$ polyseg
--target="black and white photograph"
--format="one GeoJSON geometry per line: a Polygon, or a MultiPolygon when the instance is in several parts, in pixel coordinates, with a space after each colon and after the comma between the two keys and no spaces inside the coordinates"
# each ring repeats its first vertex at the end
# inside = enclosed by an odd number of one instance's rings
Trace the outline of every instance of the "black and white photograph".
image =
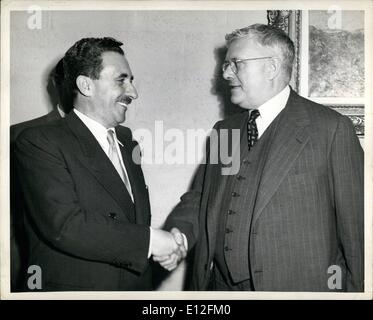
{"type": "Polygon", "coordinates": [[[372,299],[372,59],[372,1],[334,1],[287,3],[251,1],[7,1],[1,2],[1,297],[8,300],[49,299],[227,299],[372,299]]]}

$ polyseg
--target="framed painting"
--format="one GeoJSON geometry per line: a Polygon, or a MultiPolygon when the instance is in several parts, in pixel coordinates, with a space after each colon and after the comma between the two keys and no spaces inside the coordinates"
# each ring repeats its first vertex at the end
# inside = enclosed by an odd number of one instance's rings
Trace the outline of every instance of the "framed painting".
{"type": "Polygon", "coordinates": [[[361,139],[364,135],[364,96],[365,92],[364,83],[365,78],[364,69],[364,11],[318,10],[269,10],[267,13],[268,23],[284,30],[294,42],[295,50],[295,58],[291,85],[296,92],[309,99],[330,107],[352,119],[357,134],[361,139]]]}

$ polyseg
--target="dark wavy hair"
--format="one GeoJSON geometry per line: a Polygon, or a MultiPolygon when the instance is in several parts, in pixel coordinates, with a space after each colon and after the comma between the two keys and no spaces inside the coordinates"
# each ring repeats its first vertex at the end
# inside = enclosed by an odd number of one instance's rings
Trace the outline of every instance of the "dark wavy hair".
{"type": "Polygon", "coordinates": [[[69,49],[67,51],[63,59],[63,67],[66,84],[72,95],[72,99],[76,98],[77,91],[76,80],[79,75],[89,76],[92,79],[98,79],[102,68],[102,53],[110,51],[120,53],[118,54],[124,55],[124,51],[120,47],[123,43],[110,37],[105,37],[103,38],[84,38],[78,41],[69,49]]]}

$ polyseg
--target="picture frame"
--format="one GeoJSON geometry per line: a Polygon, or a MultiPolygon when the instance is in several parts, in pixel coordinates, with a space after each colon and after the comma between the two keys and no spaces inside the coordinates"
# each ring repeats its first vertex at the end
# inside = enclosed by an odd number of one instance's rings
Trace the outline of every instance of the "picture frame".
{"type": "MultiPolygon", "coordinates": [[[[267,10],[267,14],[268,24],[279,28],[286,32],[293,41],[294,44],[295,54],[292,79],[290,85],[297,93],[306,98],[329,107],[350,118],[354,126],[356,133],[361,140],[364,136],[364,129],[365,125],[364,118],[364,97],[344,97],[340,96],[328,97],[317,97],[310,95],[309,83],[310,61],[310,31],[310,10],[267,10]]],[[[364,91],[364,81],[362,81],[362,88],[364,91]]]]}

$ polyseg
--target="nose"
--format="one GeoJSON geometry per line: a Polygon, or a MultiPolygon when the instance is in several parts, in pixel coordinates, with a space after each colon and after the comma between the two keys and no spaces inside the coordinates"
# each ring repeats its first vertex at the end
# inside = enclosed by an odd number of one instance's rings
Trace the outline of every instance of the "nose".
{"type": "Polygon", "coordinates": [[[222,75],[225,80],[230,80],[234,79],[235,75],[232,70],[230,66],[226,66],[228,67],[226,68],[225,69],[222,73],[222,75]]]}
{"type": "Polygon", "coordinates": [[[133,99],[137,99],[138,97],[138,93],[133,83],[129,83],[126,87],[125,94],[133,99]]]}

